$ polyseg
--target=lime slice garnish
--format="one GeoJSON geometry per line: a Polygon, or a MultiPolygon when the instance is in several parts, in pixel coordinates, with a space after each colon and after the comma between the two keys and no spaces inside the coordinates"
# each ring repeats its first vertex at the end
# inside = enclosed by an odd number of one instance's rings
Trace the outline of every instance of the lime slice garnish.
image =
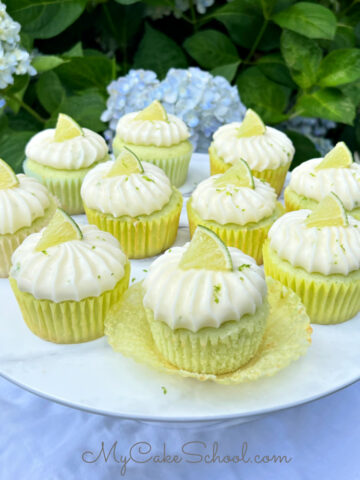
{"type": "Polygon", "coordinates": [[[136,173],[143,173],[144,171],[142,164],[138,157],[128,148],[124,147],[118,156],[109,172],[108,172],[106,176],[109,177],[128,175],[136,173]]]}
{"type": "Polygon", "coordinates": [[[58,208],[51,220],[43,232],[41,237],[36,247],[35,251],[44,251],[49,248],[65,242],[82,239],[83,235],[79,227],[76,223],[65,211],[60,208],[58,208]]]}
{"type": "Polygon", "coordinates": [[[233,267],[232,260],[228,249],[219,237],[211,230],[203,226],[198,226],[196,229],[189,246],[183,255],[178,266],[182,269],[203,269],[221,271],[232,271],[233,267]]]}
{"type": "Polygon", "coordinates": [[[265,125],[257,113],[251,109],[248,109],[242,122],[240,126],[237,131],[237,137],[249,137],[253,136],[262,135],[265,133],[266,129],[265,125]]]}
{"type": "Polygon", "coordinates": [[[223,174],[214,181],[214,185],[218,187],[225,187],[230,184],[239,187],[246,187],[254,189],[255,187],[254,179],[250,169],[246,161],[240,158],[236,163],[223,174]]]}
{"type": "Polygon", "coordinates": [[[134,120],[139,120],[146,121],[144,120],[157,121],[163,121],[167,122],[168,120],[167,112],[166,111],[162,105],[158,100],[155,100],[147,107],[138,113],[134,118],[134,120]]]}
{"type": "Polygon", "coordinates": [[[341,226],[348,226],[348,218],[343,204],[339,197],[335,193],[331,192],[328,196],[324,197],[319,203],[318,205],[306,219],[306,225],[308,228],[315,227],[322,228],[320,227],[341,226]]]}
{"type": "Polygon", "coordinates": [[[327,169],[328,168],[346,168],[350,167],[353,161],[351,152],[344,142],[338,142],[333,149],[328,152],[323,159],[315,168],[315,170],[327,169]]]}
{"type": "Polygon", "coordinates": [[[61,142],[83,135],[83,131],[76,121],[72,119],[72,118],[65,114],[60,113],[58,116],[57,122],[55,130],[54,140],[57,142],[61,142]]]}
{"type": "Polygon", "coordinates": [[[4,160],[0,159],[0,189],[7,189],[15,187],[19,185],[19,181],[18,178],[15,173],[10,166],[4,160]]]}

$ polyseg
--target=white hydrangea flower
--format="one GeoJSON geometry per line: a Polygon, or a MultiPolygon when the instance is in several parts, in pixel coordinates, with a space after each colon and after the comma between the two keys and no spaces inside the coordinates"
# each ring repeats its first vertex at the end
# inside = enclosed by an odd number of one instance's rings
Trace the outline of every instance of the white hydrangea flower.
{"type": "MultiPolygon", "coordinates": [[[[147,15],[156,20],[168,15],[173,14],[176,18],[180,18],[182,13],[190,9],[190,0],[175,0],[174,8],[168,7],[158,7],[148,6],[147,11],[147,15]]],[[[194,5],[196,9],[199,14],[204,14],[208,8],[214,4],[216,0],[195,0],[194,5]]]]}

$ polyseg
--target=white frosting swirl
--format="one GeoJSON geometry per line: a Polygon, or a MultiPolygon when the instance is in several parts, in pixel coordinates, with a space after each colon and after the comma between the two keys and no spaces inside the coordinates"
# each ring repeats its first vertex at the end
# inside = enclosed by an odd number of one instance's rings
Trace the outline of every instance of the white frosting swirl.
{"type": "Polygon", "coordinates": [[[25,151],[27,158],[43,165],[58,169],[70,170],[86,168],[96,162],[101,160],[106,156],[108,149],[105,140],[98,134],[86,128],[82,128],[84,134],[62,142],[55,142],[54,137],[55,129],[47,129],[40,132],[30,139],[26,147],[25,151]]]}
{"type": "Polygon", "coordinates": [[[291,140],[282,132],[274,128],[267,126],[264,134],[248,137],[238,137],[238,130],[241,124],[240,122],[234,122],[221,127],[214,133],[212,146],[213,146],[217,155],[223,159],[225,163],[234,163],[237,159],[241,158],[247,161],[251,169],[258,171],[262,171],[266,169],[275,169],[286,164],[292,160],[295,150],[291,140]]]}
{"type": "Polygon", "coordinates": [[[269,232],[270,245],[282,259],[286,260],[295,267],[301,267],[310,273],[315,272],[326,275],[337,274],[347,275],[351,272],[360,268],[360,222],[349,215],[349,225],[345,227],[325,227],[319,228],[315,227],[307,228],[305,222],[311,211],[304,209],[288,213],[278,219],[272,226],[269,232]]]}
{"type": "Polygon", "coordinates": [[[148,215],[163,208],[169,201],[172,194],[172,189],[170,181],[164,172],[158,167],[152,164],[146,162],[142,162],[144,173],[137,173],[129,175],[116,176],[107,178],[106,175],[110,170],[114,164],[111,160],[100,164],[87,173],[81,187],[81,196],[86,206],[111,215],[115,217],[120,217],[126,215],[133,217],[140,215],[148,215]]]}
{"type": "Polygon", "coordinates": [[[35,248],[41,237],[42,232],[31,234],[14,252],[12,258],[12,267],[9,275],[17,281],[17,286],[21,291],[31,293],[36,299],[46,299],[56,302],[60,302],[70,300],[79,301],[85,298],[100,295],[104,292],[113,288],[124,275],[124,267],[127,260],[125,255],[122,251],[119,243],[111,234],[101,231],[94,225],[80,226],[83,233],[83,239],[65,242],[49,248],[44,252],[36,252],[35,248]]]}
{"type": "Polygon", "coordinates": [[[154,261],[144,282],[145,293],[143,302],[144,306],[152,310],[155,319],[162,321],[169,325],[172,329],[185,328],[195,332],[204,327],[218,327],[229,320],[239,320],[244,314],[254,314],[257,308],[261,305],[266,294],[266,284],[261,267],[257,266],[254,259],[235,248],[229,248],[235,271],[226,272],[198,269],[183,270],[178,266],[182,256],[188,247],[189,242],[182,247],[176,247],[171,249],[154,261]]]}
{"type": "Polygon", "coordinates": [[[175,145],[187,139],[190,135],[186,125],[181,119],[169,113],[167,122],[158,120],[154,121],[146,120],[135,120],[136,115],[140,112],[133,112],[123,116],[117,124],[116,133],[122,141],[138,145],[150,145],[164,147],[175,145]]]}
{"type": "Polygon", "coordinates": [[[34,220],[43,216],[50,203],[50,195],[46,187],[36,180],[23,174],[16,175],[20,183],[16,187],[5,189],[0,189],[0,234],[13,234],[21,228],[30,226],[34,220]]]}
{"type": "Polygon", "coordinates": [[[240,225],[244,225],[250,222],[257,222],[264,218],[271,216],[276,208],[276,201],[277,197],[275,191],[269,184],[265,183],[254,177],[255,188],[239,187],[230,184],[225,187],[216,187],[215,180],[222,175],[215,175],[201,182],[192,194],[192,206],[202,219],[215,221],[220,224],[234,223],[240,225]]]}
{"type": "Polygon", "coordinates": [[[315,167],[324,159],[320,158],[315,158],[301,164],[292,171],[289,187],[298,194],[314,200],[319,201],[332,192],[336,193],[339,197],[347,210],[351,210],[360,206],[360,165],[354,163],[348,168],[330,168],[315,170],[315,167]]]}

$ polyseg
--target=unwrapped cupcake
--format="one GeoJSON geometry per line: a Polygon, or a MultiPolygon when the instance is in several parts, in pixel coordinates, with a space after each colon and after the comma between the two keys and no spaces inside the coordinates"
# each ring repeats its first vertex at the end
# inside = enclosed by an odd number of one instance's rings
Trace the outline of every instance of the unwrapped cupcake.
{"type": "Polygon", "coordinates": [[[222,126],[214,133],[213,140],[209,148],[210,162],[210,170],[212,175],[225,172],[229,168],[240,158],[247,162],[254,176],[267,182],[273,187],[278,195],[280,194],[289,168],[295,152],[294,147],[290,139],[282,132],[274,128],[265,125],[257,114],[249,108],[242,122],[235,122],[222,126]]]}
{"type": "Polygon", "coordinates": [[[30,235],[15,251],[12,257],[12,267],[10,273],[10,283],[18,302],[25,321],[32,332],[43,339],[57,343],[78,343],[96,339],[104,334],[104,319],[111,306],[119,300],[129,284],[130,265],[117,240],[108,233],[100,231],[95,225],[78,226],[63,210],[58,209],[48,226],[40,232],[30,235]]]}
{"type": "Polygon", "coordinates": [[[30,139],[26,147],[26,159],[23,166],[25,173],[37,179],[46,186],[60,201],[62,207],[68,214],[78,214],[84,212],[80,194],[80,190],[83,179],[90,169],[99,163],[108,160],[108,150],[105,140],[98,134],[86,128],[82,128],[72,119],[66,115],[59,114],[56,128],[43,130],[30,139]]]}
{"type": "Polygon", "coordinates": [[[163,170],[170,179],[172,185],[177,187],[182,185],[186,180],[193,147],[188,139],[190,134],[184,122],[179,118],[166,112],[164,108],[159,101],[155,101],[143,110],[139,112],[135,112],[124,115],[119,121],[116,130],[116,136],[113,143],[113,150],[116,157],[124,146],[131,149],[137,156],[140,160],[155,164],[163,170]]]}
{"type": "Polygon", "coordinates": [[[42,229],[49,222],[55,211],[58,205],[57,199],[51,195],[47,188],[34,179],[23,174],[16,175],[9,165],[0,158],[0,277],[7,277],[11,266],[11,256],[15,250],[27,236],[42,229]]]}

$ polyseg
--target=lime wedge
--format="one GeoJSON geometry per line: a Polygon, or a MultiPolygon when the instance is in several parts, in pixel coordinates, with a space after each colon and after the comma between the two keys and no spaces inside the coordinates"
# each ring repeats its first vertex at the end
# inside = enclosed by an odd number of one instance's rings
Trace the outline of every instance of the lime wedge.
{"type": "Polygon", "coordinates": [[[51,220],[43,232],[41,237],[36,247],[35,251],[44,251],[50,247],[52,247],[62,243],[74,240],[82,240],[83,235],[79,227],[73,219],[68,215],[62,209],[58,208],[51,220]]]}
{"type": "Polygon", "coordinates": [[[223,174],[214,181],[214,185],[218,187],[225,187],[230,184],[239,187],[247,187],[253,189],[255,188],[254,178],[248,165],[246,161],[240,158],[236,163],[223,174]]]}
{"type": "Polygon", "coordinates": [[[134,120],[139,120],[146,121],[144,120],[157,121],[163,121],[167,122],[168,120],[167,112],[166,111],[162,105],[158,100],[155,100],[147,107],[138,113],[134,118],[134,120]]]}
{"type": "Polygon", "coordinates": [[[239,126],[237,137],[248,137],[260,135],[264,134],[266,130],[266,126],[261,119],[258,114],[251,109],[248,109],[242,122],[240,128],[239,126]]]}
{"type": "Polygon", "coordinates": [[[57,142],[61,142],[83,135],[83,131],[76,121],[72,119],[72,118],[65,114],[60,113],[58,117],[55,131],[54,140],[57,142]]]}
{"type": "Polygon", "coordinates": [[[328,168],[346,168],[350,167],[353,161],[351,152],[344,142],[338,142],[333,149],[328,152],[323,159],[315,168],[315,170],[327,169],[328,168]]]}
{"type": "Polygon", "coordinates": [[[10,166],[4,160],[0,159],[0,189],[7,189],[15,187],[19,185],[19,181],[15,173],[10,166]]]}
{"type": "Polygon", "coordinates": [[[219,237],[211,230],[203,226],[198,226],[196,229],[192,239],[188,248],[182,256],[179,265],[180,269],[203,269],[219,271],[232,271],[233,267],[232,260],[228,249],[219,237]]]}
{"type": "Polygon", "coordinates": [[[306,219],[306,227],[310,228],[313,227],[319,227],[317,228],[332,226],[348,226],[348,220],[346,212],[343,204],[340,199],[336,194],[332,192],[321,200],[318,205],[306,219]]]}
{"type": "Polygon", "coordinates": [[[107,173],[106,177],[112,177],[116,176],[129,175],[135,173],[143,173],[144,171],[143,167],[139,159],[131,150],[126,147],[125,146],[118,156],[109,172],[107,173]]]}

